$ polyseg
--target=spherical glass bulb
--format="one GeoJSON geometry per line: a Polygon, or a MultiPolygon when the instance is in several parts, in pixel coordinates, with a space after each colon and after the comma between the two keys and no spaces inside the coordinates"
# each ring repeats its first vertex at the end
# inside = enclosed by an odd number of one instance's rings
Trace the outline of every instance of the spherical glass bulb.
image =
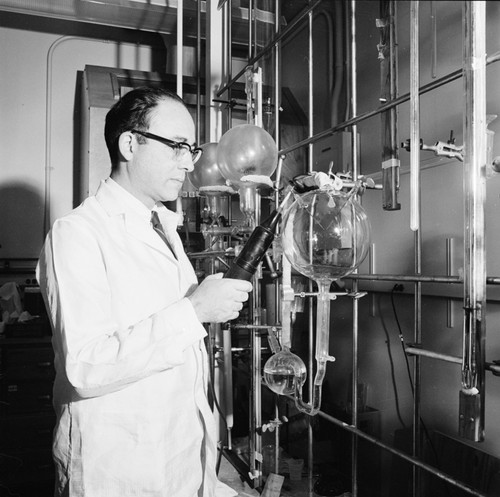
{"type": "Polygon", "coordinates": [[[288,394],[289,395],[294,394],[296,382],[299,382],[299,387],[302,387],[306,379],[307,371],[304,362],[296,355],[291,353],[286,347],[269,358],[264,366],[264,379],[268,387],[274,392],[280,395],[288,394]]]}
{"type": "Polygon", "coordinates": [[[345,276],[353,272],[361,263],[368,253],[370,242],[370,226],[366,213],[354,196],[336,190],[316,190],[303,195],[296,200],[285,214],[282,226],[282,242],[285,255],[296,270],[302,274],[316,281],[331,281],[345,276]]]}
{"type": "Polygon", "coordinates": [[[219,169],[217,161],[217,150],[218,144],[214,142],[210,142],[199,146],[204,150],[200,158],[196,163],[193,170],[187,174],[192,186],[198,190],[201,188],[216,187],[226,187],[226,181],[219,169]]]}
{"type": "Polygon", "coordinates": [[[221,138],[217,148],[217,161],[219,169],[224,178],[237,187],[240,187],[242,176],[263,176],[270,177],[274,171],[277,165],[278,152],[276,144],[271,135],[261,127],[250,124],[242,124],[229,129],[221,138]]]}

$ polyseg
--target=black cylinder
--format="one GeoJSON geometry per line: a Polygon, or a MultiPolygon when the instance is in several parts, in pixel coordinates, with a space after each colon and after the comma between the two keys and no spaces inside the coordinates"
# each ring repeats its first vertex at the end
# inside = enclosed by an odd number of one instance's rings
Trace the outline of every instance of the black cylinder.
{"type": "Polygon", "coordinates": [[[250,281],[252,277],[255,273],[266,252],[272,243],[279,220],[281,216],[278,211],[274,211],[263,223],[255,228],[249,238],[239,255],[235,258],[232,264],[224,276],[226,278],[232,278],[250,281]]]}

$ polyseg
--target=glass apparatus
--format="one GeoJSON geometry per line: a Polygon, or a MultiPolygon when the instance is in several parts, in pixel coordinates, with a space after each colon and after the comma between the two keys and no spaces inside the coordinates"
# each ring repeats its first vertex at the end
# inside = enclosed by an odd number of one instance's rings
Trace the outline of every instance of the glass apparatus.
{"type": "Polygon", "coordinates": [[[298,410],[314,416],[319,411],[321,403],[321,389],[326,371],[326,362],[335,360],[329,353],[330,296],[329,291],[332,282],[353,272],[361,263],[368,253],[370,239],[370,226],[365,211],[356,199],[357,187],[346,193],[329,186],[298,196],[284,216],[282,227],[282,241],[284,252],[292,267],[305,276],[314,280],[318,285],[315,359],[317,363],[312,400],[307,404],[302,397],[302,387],[305,381],[306,368],[301,359],[286,348],[270,358],[264,368],[265,379],[269,387],[277,393],[295,394],[295,399],[298,410]]]}
{"type": "Polygon", "coordinates": [[[217,147],[216,160],[221,173],[228,183],[240,193],[240,209],[248,221],[252,220],[256,210],[257,194],[259,186],[273,187],[270,178],[277,166],[278,151],[275,141],[269,133],[258,126],[250,124],[242,124],[229,129],[221,138],[217,147]]]}
{"type": "Polygon", "coordinates": [[[193,187],[198,191],[200,195],[206,198],[207,215],[212,219],[214,224],[216,224],[222,211],[222,198],[227,195],[235,192],[232,188],[226,185],[226,180],[222,175],[218,166],[217,159],[217,150],[218,144],[214,142],[210,142],[200,146],[204,152],[195,165],[194,170],[188,173],[189,180],[193,187]]]}

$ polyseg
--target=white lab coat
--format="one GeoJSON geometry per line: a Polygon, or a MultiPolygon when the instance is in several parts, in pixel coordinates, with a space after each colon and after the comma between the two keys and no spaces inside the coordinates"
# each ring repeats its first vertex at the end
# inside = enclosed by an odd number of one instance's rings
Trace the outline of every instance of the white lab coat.
{"type": "Polygon", "coordinates": [[[150,210],[109,178],[101,184],[96,194],[68,215],[55,222],[42,251],[37,272],[52,322],[56,372],[54,388],[54,404],[57,416],[53,450],[57,473],[56,496],[83,497],[207,497],[236,494],[216,480],[215,470],[216,448],[214,418],[206,398],[207,360],[203,339],[206,333],[186,296],[197,286],[196,276],[176,232],[177,216],[162,206],[158,208],[160,219],[172,238],[178,261],[150,225],[150,210]]]}

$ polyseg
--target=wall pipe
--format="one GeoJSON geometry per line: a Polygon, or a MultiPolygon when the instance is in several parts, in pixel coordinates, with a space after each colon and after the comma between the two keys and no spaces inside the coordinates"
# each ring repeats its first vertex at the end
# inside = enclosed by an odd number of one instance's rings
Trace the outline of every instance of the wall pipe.
{"type": "Polygon", "coordinates": [[[484,414],[485,385],[484,378],[486,319],[486,262],[484,209],[486,194],[486,179],[485,175],[486,157],[486,74],[485,67],[486,9],[484,1],[465,1],[463,15],[463,37],[464,89],[465,107],[463,115],[464,131],[464,280],[464,301],[462,386],[459,396],[459,431],[460,435],[473,441],[482,441],[484,437],[484,414]]]}
{"type": "MultiPolygon", "coordinates": [[[[408,101],[411,95],[407,93],[377,108],[346,120],[338,125],[323,131],[310,138],[305,139],[290,146],[285,149],[280,150],[280,153],[285,155],[293,151],[318,141],[335,133],[343,130],[353,125],[375,116],[390,109],[408,101]]],[[[419,90],[419,94],[421,95],[438,88],[459,78],[463,75],[463,70],[460,69],[432,82],[422,86],[419,90]]],[[[486,58],[486,66],[496,62],[500,61],[500,51],[486,58]]]]}
{"type": "Polygon", "coordinates": [[[45,121],[45,138],[44,142],[45,148],[45,154],[44,188],[43,236],[44,240],[52,225],[51,216],[51,177],[53,168],[52,163],[52,152],[51,148],[52,134],[52,98],[53,58],[56,48],[63,43],[75,40],[96,42],[109,44],[112,41],[103,39],[94,39],[77,36],[67,36],[66,35],[58,38],[51,44],[47,52],[46,61],[46,77],[45,100],[45,108],[46,112],[45,121]]]}

